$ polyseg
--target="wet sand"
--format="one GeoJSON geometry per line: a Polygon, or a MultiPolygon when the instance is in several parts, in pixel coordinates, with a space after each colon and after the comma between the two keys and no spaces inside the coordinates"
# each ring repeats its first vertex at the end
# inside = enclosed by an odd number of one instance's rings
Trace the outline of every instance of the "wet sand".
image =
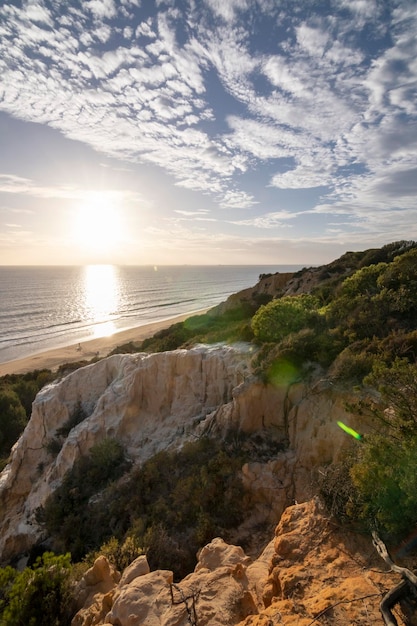
{"type": "Polygon", "coordinates": [[[18,374],[44,368],[53,370],[57,370],[63,364],[92,359],[96,357],[105,357],[115,348],[130,342],[138,343],[152,336],[157,332],[179,322],[183,321],[192,316],[205,313],[208,309],[188,313],[164,320],[143,325],[116,333],[110,336],[97,338],[71,345],[50,350],[19,359],[0,364],[0,377],[9,374],[18,374]]]}

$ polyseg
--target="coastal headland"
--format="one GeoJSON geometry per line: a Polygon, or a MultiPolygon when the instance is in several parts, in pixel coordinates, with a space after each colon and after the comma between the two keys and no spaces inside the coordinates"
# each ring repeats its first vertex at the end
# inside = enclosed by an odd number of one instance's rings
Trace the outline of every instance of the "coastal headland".
{"type": "Polygon", "coordinates": [[[139,342],[172,325],[181,322],[194,315],[204,314],[208,309],[198,310],[170,318],[149,323],[118,332],[112,335],[97,338],[31,355],[20,359],[0,363],[0,376],[11,374],[20,374],[39,369],[49,369],[54,370],[65,363],[72,363],[83,360],[90,360],[96,357],[104,357],[117,347],[130,342],[139,342]]]}

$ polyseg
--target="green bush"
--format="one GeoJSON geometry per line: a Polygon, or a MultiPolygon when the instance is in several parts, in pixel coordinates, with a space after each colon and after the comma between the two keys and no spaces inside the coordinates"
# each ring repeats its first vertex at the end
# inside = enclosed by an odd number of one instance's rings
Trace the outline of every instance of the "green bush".
{"type": "Polygon", "coordinates": [[[291,334],[299,331],[317,322],[318,315],[317,311],[318,307],[318,301],[314,296],[308,295],[301,295],[299,296],[288,296],[274,300],[267,304],[260,307],[252,319],[252,328],[256,339],[265,342],[278,342],[291,334]]]}
{"type": "Polygon", "coordinates": [[[189,347],[198,343],[206,343],[211,344],[220,342],[229,343],[240,341],[250,341],[254,337],[250,327],[250,319],[256,307],[246,302],[221,315],[216,315],[208,313],[191,317],[183,322],[175,324],[166,329],[161,330],[152,337],[144,340],[137,351],[158,352],[189,347]]]}
{"type": "Polygon", "coordinates": [[[365,380],[368,384],[378,388],[381,394],[381,402],[364,401],[359,408],[364,416],[372,416],[375,432],[365,436],[362,444],[357,448],[358,457],[351,470],[351,474],[357,497],[357,513],[371,528],[375,528],[389,539],[397,541],[410,532],[417,522],[417,366],[404,359],[397,359],[390,366],[378,361],[374,363],[373,371],[365,380]]]}
{"type": "Polygon", "coordinates": [[[365,347],[361,350],[357,351],[351,346],[344,349],[336,358],[329,369],[329,373],[331,378],[338,381],[358,384],[362,383],[363,379],[371,372],[375,357],[367,351],[365,347]]]}
{"type": "Polygon", "coordinates": [[[379,435],[369,436],[360,451],[359,460],[352,468],[351,475],[358,494],[358,506],[360,518],[366,521],[369,527],[375,529],[391,541],[399,541],[413,530],[417,522],[417,437],[409,438],[401,440],[379,435]]]}
{"type": "Polygon", "coordinates": [[[105,556],[108,560],[117,570],[122,571],[138,557],[144,553],[143,549],[138,543],[134,536],[128,536],[124,541],[120,541],[116,537],[112,537],[103,543],[98,550],[89,553],[85,558],[84,562],[91,567],[99,556],[105,556]]]}
{"type": "Polygon", "coordinates": [[[45,553],[38,558],[32,567],[19,572],[10,567],[0,569],[0,622],[2,626],[39,626],[43,625],[54,626],[64,626],[70,623],[71,594],[69,581],[70,575],[70,555],[55,556],[51,553],[45,553]]]}
{"type": "Polygon", "coordinates": [[[327,317],[330,327],[338,328],[341,333],[351,341],[367,338],[378,337],[386,337],[394,331],[403,330],[414,330],[417,311],[417,249],[412,249],[394,258],[392,262],[383,262],[361,268],[344,281],[327,308],[327,317]]]}
{"type": "Polygon", "coordinates": [[[0,472],[6,464],[11,449],[23,431],[31,414],[32,404],[38,391],[47,383],[53,379],[53,374],[48,370],[38,370],[24,374],[19,374],[7,375],[0,378],[0,472]]]}
{"type": "Polygon", "coordinates": [[[7,456],[11,448],[18,438],[25,427],[27,422],[26,414],[18,396],[13,390],[9,389],[0,390],[0,457],[7,456]]]}

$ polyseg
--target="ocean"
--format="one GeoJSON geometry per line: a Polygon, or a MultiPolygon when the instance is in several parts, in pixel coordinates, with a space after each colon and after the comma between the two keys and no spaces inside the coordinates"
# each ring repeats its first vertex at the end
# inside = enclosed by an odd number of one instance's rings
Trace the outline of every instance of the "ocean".
{"type": "Polygon", "coordinates": [[[22,358],[51,349],[75,344],[87,340],[110,335],[123,330],[212,307],[227,299],[229,295],[256,284],[260,274],[267,273],[295,271],[302,269],[300,265],[280,266],[134,266],[91,265],[85,266],[0,267],[0,363],[22,358]]]}

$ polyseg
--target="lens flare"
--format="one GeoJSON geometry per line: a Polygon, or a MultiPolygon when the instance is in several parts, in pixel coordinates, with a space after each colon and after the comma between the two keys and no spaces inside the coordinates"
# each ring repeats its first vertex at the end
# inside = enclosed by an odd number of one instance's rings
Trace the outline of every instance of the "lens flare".
{"type": "Polygon", "coordinates": [[[358,440],[362,440],[364,436],[360,434],[353,429],[349,427],[342,422],[341,421],[337,421],[337,425],[348,434],[358,440]]]}

